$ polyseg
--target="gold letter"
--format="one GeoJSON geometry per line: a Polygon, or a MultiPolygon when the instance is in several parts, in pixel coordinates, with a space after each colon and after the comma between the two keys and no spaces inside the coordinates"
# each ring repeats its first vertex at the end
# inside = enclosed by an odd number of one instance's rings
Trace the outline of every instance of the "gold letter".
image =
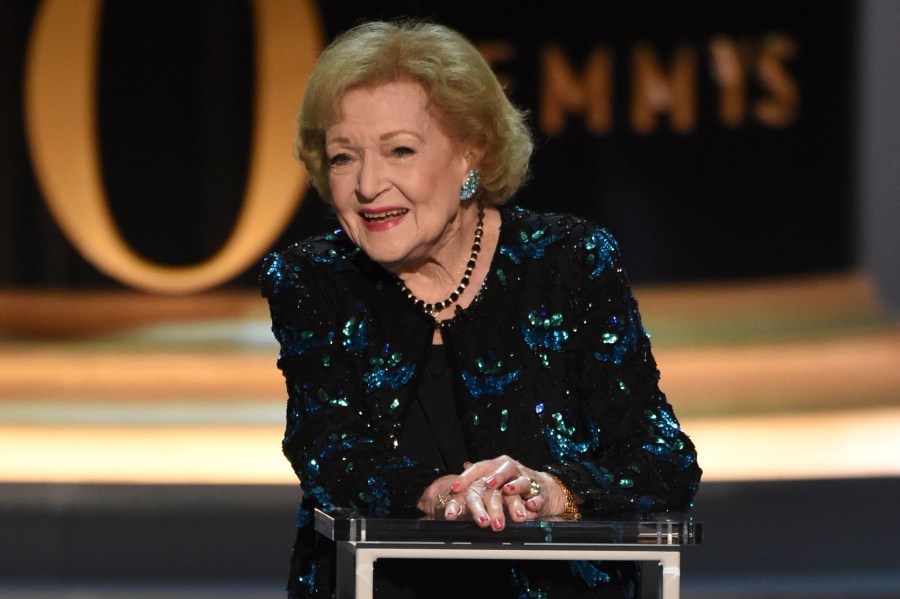
{"type": "Polygon", "coordinates": [[[540,109],[540,128],[549,135],[558,135],[564,131],[568,114],[585,113],[585,123],[589,132],[596,134],[607,133],[612,123],[611,81],[612,77],[612,54],[607,48],[596,48],[591,54],[585,67],[583,79],[578,81],[561,49],[552,45],[542,49],[542,93],[540,109]]]}
{"type": "Polygon", "coordinates": [[[254,122],[248,181],[244,202],[235,229],[218,253],[205,262],[185,267],[169,267],[153,263],[136,254],[121,236],[109,211],[102,180],[97,133],[96,101],[97,55],[102,0],[45,0],[37,13],[28,54],[25,82],[26,134],[37,178],[50,211],[66,237],[95,267],[127,285],[160,293],[192,293],[221,284],[250,266],[282,232],[302,199],[307,177],[291,156],[294,117],[308,74],[322,46],[320,26],[311,0],[256,0],[253,4],[255,14],[256,66],[254,122]]]}
{"type": "Polygon", "coordinates": [[[633,128],[639,133],[648,134],[655,130],[657,114],[669,111],[672,129],[681,133],[687,133],[694,127],[696,120],[696,95],[697,67],[696,52],[691,46],[681,45],[676,48],[671,74],[667,77],[649,44],[637,43],[632,54],[633,87],[631,102],[631,120],[633,128]]]}
{"type": "Polygon", "coordinates": [[[718,115],[721,122],[730,127],[737,127],[743,123],[746,113],[746,83],[747,75],[743,60],[744,54],[741,47],[735,41],[724,35],[716,35],[709,44],[712,63],[713,79],[718,86],[719,92],[718,115]]]}
{"type": "Polygon", "coordinates": [[[786,69],[784,63],[788,59],[792,58],[796,52],[797,46],[793,39],[784,34],[772,34],[763,40],[758,63],[758,71],[761,82],[773,95],[759,101],[755,105],[755,114],[759,121],[771,127],[784,127],[791,123],[797,115],[800,100],[798,87],[786,69]]]}

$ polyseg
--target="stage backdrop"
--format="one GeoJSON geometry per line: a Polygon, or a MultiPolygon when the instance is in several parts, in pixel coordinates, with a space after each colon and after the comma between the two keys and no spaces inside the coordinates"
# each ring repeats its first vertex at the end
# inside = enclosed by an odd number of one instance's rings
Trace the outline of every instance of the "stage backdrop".
{"type": "Polygon", "coordinates": [[[529,110],[538,142],[531,181],[514,200],[530,209],[577,212],[608,227],[619,237],[632,280],[645,283],[768,277],[849,270],[856,266],[852,157],[854,6],[849,1],[594,2],[590,14],[577,2],[421,1],[190,0],[3,0],[0,9],[0,288],[136,288],[161,293],[253,286],[262,252],[335,225],[321,201],[307,186],[302,167],[291,162],[292,119],[310,63],[325,42],[364,17],[429,17],[461,30],[478,44],[519,105],[529,110]]]}

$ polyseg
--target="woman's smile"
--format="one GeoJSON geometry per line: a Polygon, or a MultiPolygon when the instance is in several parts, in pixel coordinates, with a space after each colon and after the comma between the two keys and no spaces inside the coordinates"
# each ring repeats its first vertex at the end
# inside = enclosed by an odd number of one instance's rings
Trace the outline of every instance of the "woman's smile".
{"type": "Polygon", "coordinates": [[[408,209],[396,207],[388,207],[379,209],[361,209],[359,213],[367,230],[375,232],[389,229],[398,226],[408,212],[408,209]]]}

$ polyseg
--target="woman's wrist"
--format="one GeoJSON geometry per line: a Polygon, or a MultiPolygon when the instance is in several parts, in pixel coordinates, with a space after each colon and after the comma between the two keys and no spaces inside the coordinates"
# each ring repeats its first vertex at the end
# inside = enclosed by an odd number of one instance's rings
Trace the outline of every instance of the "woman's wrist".
{"type": "Polygon", "coordinates": [[[577,504],[576,504],[574,496],[567,486],[557,477],[552,474],[548,474],[559,486],[564,495],[564,505],[561,513],[557,514],[560,517],[565,520],[575,521],[581,519],[581,514],[577,504]]]}

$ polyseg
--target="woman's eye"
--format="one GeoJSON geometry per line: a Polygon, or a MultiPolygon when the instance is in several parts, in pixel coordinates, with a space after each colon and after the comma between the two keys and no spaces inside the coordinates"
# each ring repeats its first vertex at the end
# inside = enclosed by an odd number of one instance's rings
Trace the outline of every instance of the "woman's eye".
{"type": "Polygon", "coordinates": [[[345,154],[337,154],[329,158],[329,164],[332,166],[340,166],[348,163],[350,159],[349,155],[345,154]]]}
{"type": "Polygon", "coordinates": [[[402,157],[412,156],[415,152],[413,149],[405,146],[400,146],[393,149],[392,152],[395,156],[402,157]]]}

